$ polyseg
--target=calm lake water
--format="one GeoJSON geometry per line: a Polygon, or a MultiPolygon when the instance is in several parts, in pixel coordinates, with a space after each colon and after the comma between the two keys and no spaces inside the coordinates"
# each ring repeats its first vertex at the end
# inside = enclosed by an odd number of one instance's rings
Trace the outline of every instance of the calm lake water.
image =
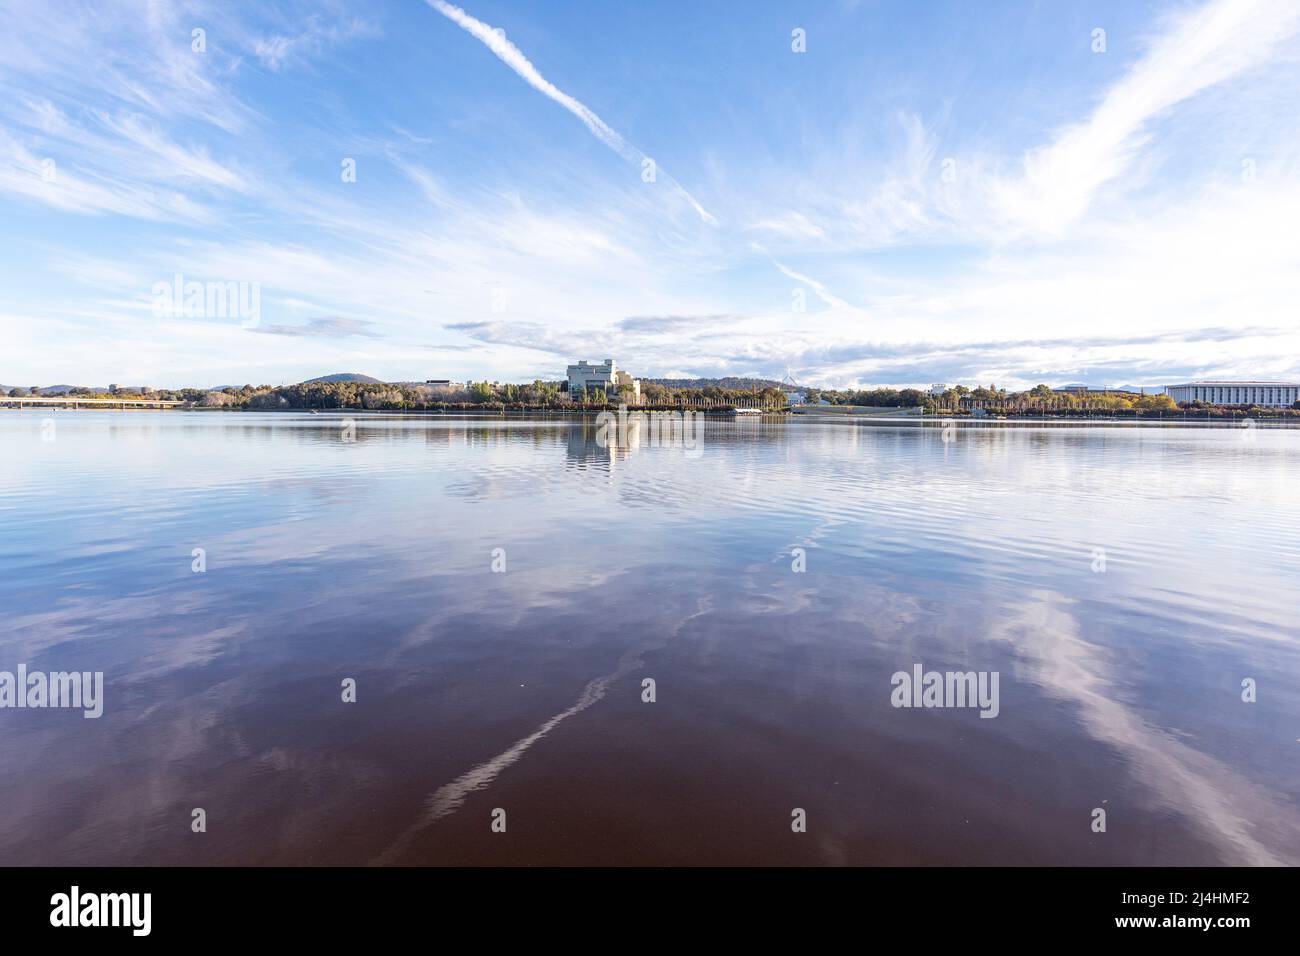
{"type": "Polygon", "coordinates": [[[1300,849],[1300,431],[1073,427],[960,428],[946,442],[939,427],[775,420],[707,423],[699,449],[599,442],[595,426],[567,420],[358,417],[354,442],[334,415],[0,411],[0,670],[103,671],[104,715],[86,720],[79,710],[0,709],[0,864],[1298,864],[1300,849]],[[1000,703],[992,720],[969,708],[894,708],[891,674],[924,670],[998,672],[1000,703]],[[206,833],[191,832],[194,809],[206,812],[206,833]],[[806,833],[792,832],[794,810],[806,812],[806,833]],[[1106,832],[1092,832],[1096,808],[1106,811],[1106,832]],[[1244,679],[1255,681],[1256,702],[1243,702],[1244,679]],[[494,810],[505,810],[506,832],[493,832],[494,810]]]}

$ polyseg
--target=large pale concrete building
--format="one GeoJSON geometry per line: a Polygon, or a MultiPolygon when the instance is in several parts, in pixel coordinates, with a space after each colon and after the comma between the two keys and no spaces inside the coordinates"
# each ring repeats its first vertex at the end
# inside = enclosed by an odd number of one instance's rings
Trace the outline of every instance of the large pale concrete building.
{"type": "Polygon", "coordinates": [[[1204,381],[1165,386],[1165,391],[1175,402],[1184,403],[1197,401],[1213,405],[1247,405],[1288,407],[1300,400],[1300,383],[1245,381],[1204,381]]]}
{"type": "Polygon", "coordinates": [[[600,389],[607,392],[617,392],[622,385],[631,388],[634,403],[640,403],[640,382],[625,371],[618,370],[613,359],[609,358],[600,364],[592,364],[584,360],[567,367],[568,385],[570,396],[585,390],[600,389]]]}
{"type": "Polygon", "coordinates": [[[1165,385],[1165,393],[1176,402],[1204,402],[1208,405],[1256,405],[1260,406],[1289,407],[1300,401],[1300,382],[1268,381],[1193,381],[1183,385],[1165,385]]]}

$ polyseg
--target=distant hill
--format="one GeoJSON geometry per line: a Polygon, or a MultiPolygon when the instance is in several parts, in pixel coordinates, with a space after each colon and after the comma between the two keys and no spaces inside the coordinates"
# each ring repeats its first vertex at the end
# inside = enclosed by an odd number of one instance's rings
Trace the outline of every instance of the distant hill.
{"type": "Polygon", "coordinates": [[[1077,390],[1085,389],[1091,392],[1102,392],[1106,391],[1154,394],[1158,395],[1164,393],[1164,386],[1140,385],[1134,385],[1128,384],[1110,387],[1080,383],[1072,383],[1066,385],[1054,387],[1054,391],[1077,390]]]}
{"type": "Polygon", "coordinates": [[[1147,394],[1153,394],[1157,395],[1164,394],[1165,386],[1141,385],[1135,385],[1127,384],[1120,386],[1120,389],[1132,392],[1144,392],[1147,394]]]}
{"type": "Polygon", "coordinates": [[[777,388],[789,387],[776,380],[757,378],[731,377],[721,378],[665,379],[656,378],[643,379],[643,381],[674,388],[703,388],[713,386],[726,389],[746,390],[750,389],[777,388]]]}
{"type": "Polygon", "coordinates": [[[382,384],[381,380],[372,377],[357,373],[334,373],[307,380],[307,381],[301,384],[322,383],[348,382],[361,383],[382,384]]]}
{"type": "MultiPolygon", "coordinates": [[[[61,396],[66,394],[75,388],[81,388],[81,386],[61,384],[61,385],[40,386],[41,394],[45,396],[61,396]]],[[[90,387],[92,391],[107,392],[109,388],[105,387],[90,387]]]]}

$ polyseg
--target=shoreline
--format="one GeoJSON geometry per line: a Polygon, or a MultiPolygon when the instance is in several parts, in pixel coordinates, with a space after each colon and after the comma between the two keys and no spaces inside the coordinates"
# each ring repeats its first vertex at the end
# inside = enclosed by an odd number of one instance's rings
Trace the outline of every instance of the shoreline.
{"type": "MultiPolygon", "coordinates": [[[[626,414],[669,415],[690,411],[716,421],[761,421],[772,424],[775,418],[787,422],[802,420],[815,424],[854,424],[879,426],[930,427],[952,426],[967,429],[990,429],[1024,427],[1122,427],[1205,428],[1244,431],[1251,429],[1300,429],[1300,416],[1253,418],[1249,416],[1194,418],[1173,417],[1109,418],[1076,416],[987,418],[983,417],[912,414],[872,415],[783,410],[738,414],[732,409],[686,409],[667,407],[630,407],[626,414]]],[[[21,413],[25,411],[59,411],[249,414],[385,417],[394,416],[417,418],[517,419],[542,418],[592,420],[604,413],[619,413],[616,407],[580,409],[528,408],[483,409],[467,408],[406,409],[296,408],[260,409],[202,406],[161,408],[127,402],[123,405],[105,406],[46,406],[40,409],[26,409],[0,404],[0,410],[21,413]]]]}

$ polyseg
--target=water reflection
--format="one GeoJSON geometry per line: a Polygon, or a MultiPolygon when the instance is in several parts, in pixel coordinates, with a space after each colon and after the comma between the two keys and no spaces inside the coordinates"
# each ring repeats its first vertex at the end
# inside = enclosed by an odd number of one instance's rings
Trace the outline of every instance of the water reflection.
{"type": "Polygon", "coordinates": [[[355,441],[343,441],[343,416],[92,412],[60,415],[56,442],[41,442],[39,418],[0,416],[1,666],[105,671],[105,715],[0,709],[0,851],[10,863],[1300,863],[1297,628],[1300,508],[1293,491],[1300,433],[1149,429],[973,429],[946,443],[936,428],[809,421],[705,421],[697,455],[639,433],[602,440],[594,420],[356,416],[355,441]],[[964,712],[891,709],[889,674],[919,662],[938,669],[999,670],[1003,700],[995,721],[964,712]],[[190,810],[203,806],[219,839],[189,840],[190,810]],[[486,823],[493,807],[510,810],[510,838],[494,839],[486,823]],[[806,840],[787,836],[791,806],[816,820],[806,840]],[[1089,811],[1107,806],[1112,833],[1091,834],[1089,811]],[[1258,703],[1240,701],[1242,677],[1260,681],[1258,703]],[[357,704],[340,701],[342,678],[357,680],[357,704]],[[208,571],[191,572],[192,548],[206,549],[208,571]],[[641,701],[644,678],[658,682],[656,703],[641,701]],[[807,571],[792,572],[792,549],[804,550],[807,571]],[[1108,555],[1104,574],[1090,568],[1096,547],[1108,555]],[[491,570],[495,548],[509,560],[505,574],[491,570]]]}
{"type": "Polygon", "coordinates": [[[635,430],[614,435],[609,439],[604,438],[605,428],[592,422],[573,423],[566,431],[566,465],[572,469],[595,469],[612,472],[617,462],[639,448],[639,432],[635,430]]]}

